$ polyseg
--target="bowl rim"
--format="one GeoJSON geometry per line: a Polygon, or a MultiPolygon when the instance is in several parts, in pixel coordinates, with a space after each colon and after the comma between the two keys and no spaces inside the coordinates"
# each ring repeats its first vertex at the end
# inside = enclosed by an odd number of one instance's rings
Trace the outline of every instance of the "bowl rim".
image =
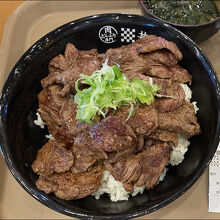
{"type": "MultiPolygon", "coordinates": [[[[184,193],[197,181],[204,172],[208,166],[211,161],[218,146],[219,141],[220,129],[220,85],[217,79],[217,75],[209,60],[199,47],[188,37],[184,34],[175,28],[156,19],[138,15],[131,14],[115,13],[107,13],[105,14],[98,14],[85,17],[69,22],[63,25],[58,27],[42,37],[29,48],[22,56],[17,62],[10,73],[3,87],[0,97],[0,150],[7,165],[10,171],[17,181],[22,187],[26,191],[33,197],[40,202],[50,208],[63,214],[74,217],[88,219],[94,218],[99,219],[127,219],[145,215],[157,210],[165,206],[170,203],[176,199],[184,193]],[[213,139],[213,145],[214,147],[210,153],[208,158],[206,159],[206,163],[201,166],[196,177],[186,185],[184,187],[182,190],[177,192],[167,199],[166,199],[152,207],[139,210],[138,211],[125,214],[100,215],[92,214],[93,215],[86,214],[80,211],[74,211],[73,209],[67,208],[64,209],[62,205],[57,203],[53,200],[47,199],[37,188],[32,186],[28,181],[24,179],[16,167],[14,167],[9,155],[9,149],[8,149],[6,137],[1,134],[5,133],[5,128],[3,124],[4,109],[2,107],[4,103],[5,98],[8,94],[8,87],[10,87],[9,80],[10,78],[15,77],[15,71],[19,68],[21,63],[27,63],[31,61],[26,58],[31,54],[32,56],[34,51],[35,52],[31,59],[33,59],[42,52],[42,45],[46,44],[51,38],[54,39],[54,34],[57,34],[56,39],[60,39],[62,38],[59,33],[67,31],[72,27],[85,23],[85,21],[94,21],[99,19],[108,18],[114,18],[118,20],[120,17],[128,19],[136,19],[136,22],[153,22],[160,26],[163,26],[177,33],[183,42],[187,43],[190,47],[195,53],[199,53],[206,62],[211,72],[213,86],[216,87],[216,96],[218,107],[218,114],[216,129],[216,133],[213,139]]],[[[51,46],[54,44],[53,42],[51,46]]]]}
{"type": "MultiPolygon", "coordinates": [[[[193,25],[181,24],[170,22],[159,17],[151,12],[144,3],[144,0],[138,0],[138,1],[141,6],[148,14],[157,19],[167,23],[171,25],[173,25],[177,27],[187,27],[185,28],[189,27],[187,28],[201,27],[209,25],[214,23],[220,20],[220,16],[217,18],[216,18],[209,22],[207,22],[200,24],[193,25]]],[[[220,30],[220,27],[219,28],[220,30]]]]}

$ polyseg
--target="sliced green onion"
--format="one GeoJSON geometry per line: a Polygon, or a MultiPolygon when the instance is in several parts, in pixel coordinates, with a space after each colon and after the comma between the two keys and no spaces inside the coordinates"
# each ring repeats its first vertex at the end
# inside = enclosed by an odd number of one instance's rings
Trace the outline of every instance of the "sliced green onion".
{"type": "Polygon", "coordinates": [[[129,115],[127,119],[129,119],[134,113],[134,104],[138,104],[138,103],[150,105],[154,100],[154,96],[159,94],[156,94],[160,87],[152,83],[152,79],[150,82],[138,79],[134,79],[130,82],[122,73],[119,66],[115,65],[111,67],[107,65],[107,59],[103,66],[100,70],[96,71],[89,76],[81,74],[79,79],[75,82],[76,94],[74,98],[77,105],[77,110],[76,119],[87,123],[91,123],[96,115],[102,115],[104,118],[111,108],[112,109],[116,110],[124,105],[130,105],[129,115]],[[88,88],[81,90],[79,88],[79,82],[88,86],[88,88]]]}

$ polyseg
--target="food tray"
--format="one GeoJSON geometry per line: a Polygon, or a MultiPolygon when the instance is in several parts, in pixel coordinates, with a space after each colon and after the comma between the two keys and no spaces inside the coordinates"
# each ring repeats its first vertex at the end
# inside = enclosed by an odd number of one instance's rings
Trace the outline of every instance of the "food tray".
{"type": "MultiPolygon", "coordinates": [[[[4,82],[11,69],[22,54],[28,48],[37,40],[45,34],[59,26],[65,23],[76,19],[94,14],[117,12],[124,13],[141,14],[139,6],[136,0],[128,1],[41,1],[30,1],[23,4],[13,13],[6,24],[0,51],[0,88],[2,88],[4,82]]],[[[69,219],[71,218],[56,212],[48,208],[34,199],[20,187],[20,186],[12,176],[6,166],[1,156],[0,157],[0,215],[0,219],[69,219]]],[[[165,207],[155,212],[145,216],[140,217],[140,219],[220,219],[220,214],[214,213],[208,213],[208,172],[206,171],[200,179],[184,195],[165,207]]],[[[219,48],[220,44],[220,32],[200,45],[211,61],[219,77],[220,75],[220,52],[219,48]]]]}

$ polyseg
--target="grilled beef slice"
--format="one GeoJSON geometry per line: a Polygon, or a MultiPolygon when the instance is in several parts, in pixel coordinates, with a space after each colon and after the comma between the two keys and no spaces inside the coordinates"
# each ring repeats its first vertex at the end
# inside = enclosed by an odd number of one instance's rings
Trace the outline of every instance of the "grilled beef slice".
{"type": "Polygon", "coordinates": [[[159,126],[158,127],[165,130],[172,131],[185,135],[188,137],[192,137],[192,136],[200,134],[200,127],[197,121],[197,119],[195,115],[194,107],[192,103],[185,101],[184,104],[175,110],[174,111],[162,113],[163,112],[158,113],[158,122],[159,126]]]}
{"type": "Polygon", "coordinates": [[[187,83],[191,84],[192,82],[192,77],[187,70],[182,67],[178,64],[177,64],[173,66],[168,69],[173,72],[173,77],[171,79],[177,82],[182,83],[187,83]]]}
{"type": "Polygon", "coordinates": [[[100,188],[103,170],[103,166],[100,164],[91,168],[89,171],[81,173],[73,173],[70,171],[68,171],[64,173],[59,173],[52,174],[48,176],[40,176],[38,180],[36,181],[36,185],[39,190],[43,190],[45,193],[50,194],[48,193],[53,193],[58,197],[66,200],[79,199],[87,196],[95,192],[100,188]]]}
{"type": "MultiPolygon", "coordinates": [[[[167,67],[164,64],[158,63],[157,62],[150,59],[149,58],[150,53],[146,55],[140,55],[143,59],[148,60],[148,64],[147,65],[146,70],[143,74],[148,76],[153,77],[164,79],[169,79],[173,77],[173,72],[167,67]]],[[[178,78],[177,79],[178,81],[178,78]]]]}
{"type": "Polygon", "coordinates": [[[171,132],[166,130],[160,129],[159,128],[154,131],[154,132],[147,136],[149,137],[146,138],[156,141],[168,142],[166,143],[171,144],[176,147],[178,144],[178,136],[176,132],[171,132]]]}
{"type": "Polygon", "coordinates": [[[101,68],[101,64],[98,58],[97,57],[98,55],[97,50],[94,49],[86,51],[80,51],[76,49],[74,45],[71,44],[67,44],[65,52],[65,57],[61,55],[59,55],[52,60],[49,65],[50,74],[48,76],[41,80],[41,83],[44,88],[52,84],[61,84],[64,86],[61,92],[62,96],[66,95],[70,92],[74,90],[76,81],[80,76],[80,74],[83,74],[90,75],[95,71],[101,68]],[[65,62],[64,63],[64,58],[67,61],[65,62]],[[62,63],[62,68],[60,68],[61,64],[62,63]]]}
{"type": "Polygon", "coordinates": [[[118,152],[131,147],[135,144],[136,138],[136,137],[133,131],[130,126],[127,125],[119,118],[115,116],[109,116],[109,117],[102,121],[91,126],[88,132],[86,132],[79,134],[76,138],[74,143],[74,147],[83,147],[88,149],[94,152],[102,158],[108,159],[108,157],[107,153],[116,152],[118,152]]]}
{"type": "Polygon", "coordinates": [[[125,159],[120,161],[116,163],[113,167],[112,173],[115,179],[124,183],[125,188],[127,185],[129,192],[131,189],[130,187],[136,184],[136,186],[141,186],[145,185],[147,189],[153,188],[158,182],[159,178],[163,171],[169,159],[170,153],[172,149],[169,145],[165,143],[161,144],[162,143],[158,143],[148,148],[142,152],[136,155],[131,155],[125,159]]]}
{"type": "Polygon", "coordinates": [[[149,58],[157,63],[162,64],[166,66],[173,66],[177,64],[178,62],[178,60],[176,56],[170,51],[166,49],[161,49],[159,50],[158,50],[151,52],[147,54],[149,58]]]}
{"type": "Polygon", "coordinates": [[[153,132],[158,126],[158,120],[157,111],[153,108],[150,106],[146,105],[142,105],[140,106],[135,106],[134,109],[134,114],[128,119],[129,114],[130,106],[123,106],[118,109],[114,114],[114,116],[116,116],[120,118],[122,120],[128,125],[132,128],[136,135],[140,135],[142,134],[147,135],[153,132]]]}
{"type": "MultiPolygon", "coordinates": [[[[82,121],[76,120],[77,106],[75,102],[71,102],[73,103],[64,103],[61,109],[60,110],[60,116],[62,124],[62,126],[66,128],[70,134],[74,136],[74,138],[78,134],[84,131],[89,128],[89,124],[81,122],[82,121]]],[[[94,121],[96,122],[99,121],[99,117],[95,117],[94,121]]]]}
{"type": "Polygon", "coordinates": [[[169,96],[174,96],[170,98],[168,97],[156,98],[154,103],[156,110],[158,110],[160,112],[165,112],[172,111],[176,109],[182,105],[184,103],[185,99],[185,93],[182,87],[178,83],[174,83],[174,84],[166,89],[166,95],[169,96]]]}
{"type": "Polygon", "coordinates": [[[36,158],[32,165],[32,168],[34,172],[40,175],[49,175],[55,172],[58,173],[64,172],[69,170],[73,164],[74,158],[71,151],[66,149],[64,144],[53,140],[49,140],[38,152],[36,158]]]}
{"type": "Polygon", "coordinates": [[[172,42],[166,40],[166,39],[152,35],[150,35],[140,39],[135,42],[125,46],[119,47],[121,48],[112,49],[108,49],[106,53],[107,57],[110,57],[113,62],[117,63],[118,60],[119,62],[122,57],[119,56],[122,55],[122,50],[127,50],[130,54],[131,55],[138,54],[142,54],[151,52],[156,51],[161,49],[165,49],[172,53],[178,61],[182,59],[182,54],[179,50],[177,46],[172,42]]]}
{"type": "MultiPolygon", "coordinates": [[[[153,103],[156,109],[157,110],[161,112],[172,111],[179,107],[184,103],[185,97],[185,93],[183,89],[180,85],[180,84],[173,81],[172,80],[155,78],[151,78],[153,83],[158,85],[160,88],[157,93],[161,95],[168,96],[173,96],[173,98],[166,97],[158,98],[155,99],[155,103],[153,103]]],[[[139,74],[134,77],[143,80],[149,81],[149,78],[150,77],[139,74]]]]}
{"type": "Polygon", "coordinates": [[[42,90],[38,95],[39,107],[38,111],[41,117],[48,127],[48,129],[53,136],[56,137],[56,133],[60,128],[62,126],[62,122],[59,113],[62,106],[66,101],[67,103],[67,98],[60,95],[60,93],[62,89],[60,86],[56,85],[52,85],[42,90]]]}
{"type": "Polygon", "coordinates": [[[75,159],[72,167],[71,170],[73,173],[77,173],[84,172],[86,171],[98,161],[102,158],[95,154],[95,152],[91,151],[87,145],[88,144],[90,144],[90,139],[88,142],[84,142],[86,139],[87,137],[83,135],[84,133],[81,135],[77,136],[74,143],[72,147],[72,151],[75,159]],[[81,144],[85,143],[84,144],[84,145],[81,144]],[[85,139],[83,139],[84,137],[85,139]]]}
{"type": "Polygon", "coordinates": [[[178,60],[181,60],[183,58],[182,54],[176,45],[176,44],[163,38],[155,36],[156,35],[149,35],[149,36],[139,39],[134,43],[132,44],[130,44],[132,48],[139,52],[140,53],[147,53],[155,51],[162,49],[166,49],[172,53],[178,60]]]}
{"type": "Polygon", "coordinates": [[[192,78],[188,71],[177,64],[173,66],[167,67],[164,65],[153,62],[153,63],[150,64],[147,70],[148,71],[143,74],[149,76],[164,79],[170,79],[174,81],[174,82],[183,83],[187,83],[191,84],[192,82],[192,78]]]}
{"type": "MultiPolygon", "coordinates": [[[[80,121],[75,119],[76,115],[77,107],[75,102],[68,103],[67,97],[63,97],[60,93],[61,87],[57,85],[53,85],[44,89],[39,93],[38,97],[39,103],[39,107],[38,111],[42,118],[44,122],[48,125],[48,129],[55,139],[62,141],[68,144],[68,143],[73,144],[74,138],[77,134],[86,130],[89,126],[88,124],[80,122],[80,121]]],[[[97,116],[95,120],[99,120],[97,116]]]]}

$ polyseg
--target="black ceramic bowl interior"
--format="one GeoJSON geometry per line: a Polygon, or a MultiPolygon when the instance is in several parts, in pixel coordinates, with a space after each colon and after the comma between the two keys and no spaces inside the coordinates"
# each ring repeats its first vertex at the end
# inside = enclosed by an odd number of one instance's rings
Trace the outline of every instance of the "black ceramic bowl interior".
{"type": "MultiPolygon", "coordinates": [[[[146,16],[155,18],[173,26],[184,33],[191,38],[194,42],[199,43],[200,43],[208,39],[219,31],[220,27],[220,17],[213,20],[213,21],[197,25],[182,25],[174,23],[169,22],[160,18],[152,13],[148,8],[144,0],[138,0],[139,4],[141,8],[142,14],[146,16]]],[[[219,11],[220,13],[220,4],[218,0],[216,1],[215,1],[219,11]]]]}
{"type": "Polygon", "coordinates": [[[101,219],[110,218],[124,219],[147,214],[161,208],[174,200],[180,196],[194,184],[206,169],[216,150],[219,139],[219,122],[220,110],[219,85],[217,80],[215,71],[209,61],[203,53],[190,39],[174,28],[158,20],[135,15],[113,14],[105,14],[101,15],[96,15],[71,22],[60,27],[46,35],[34,44],[21,58],[13,68],[3,88],[0,103],[0,143],[3,156],[11,172],[22,187],[36,199],[47,206],[55,210],[64,214],[80,218],[91,218],[93,217],[101,219]],[[98,200],[91,196],[82,199],[70,201],[61,200],[52,194],[48,195],[38,190],[34,184],[38,177],[32,170],[31,165],[37,152],[47,141],[44,135],[48,132],[46,128],[43,130],[34,124],[36,117],[36,110],[38,107],[37,95],[42,89],[40,82],[48,73],[48,64],[50,60],[58,54],[64,52],[65,46],[68,42],[74,43],[79,50],[85,50],[97,48],[100,53],[104,52],[109,48],[113,48],[130,43],[142,36],[148,34],[152,34],[160,36],[176,43],[179,48],[182,52],[184,57],[180,64],[192,74],[193,82],[191,88],[193,92],[193,96],[192,100],[197,102],[199,109],[198,116],[198,120],[201,126],[202,134],[191,139],[191,143],[185,157],[185,159],[181,165],[170,168],[164,181],[151,190],[145,191],[143,195],[139,195],[132,197],[127,201],[116,202],[111,202],[107,196],[103,196],[98,200]]]}

